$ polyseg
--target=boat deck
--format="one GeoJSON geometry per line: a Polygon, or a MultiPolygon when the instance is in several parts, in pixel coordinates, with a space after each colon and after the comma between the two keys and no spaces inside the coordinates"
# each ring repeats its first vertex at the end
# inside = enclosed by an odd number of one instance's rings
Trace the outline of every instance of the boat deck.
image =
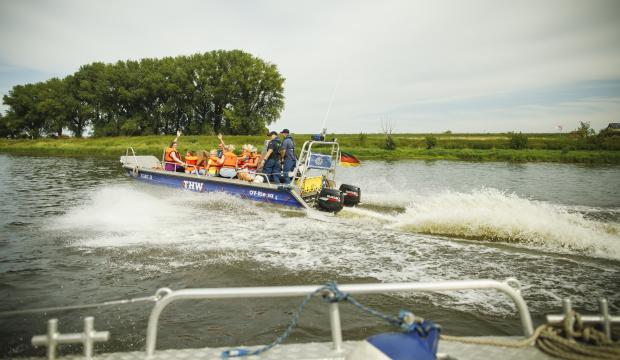
{"type": "MultiPolygon", "coordinates": [[[[543,360],[553,359],[533,346],[522,348],[515,348],[469,344],[447,341],[439,341],[438,359],[476,360],[481,359],[502,359],[506,360],[519,359],[543,360]]],[[[331,342],[297,344],[280,345],[273,348],[268,351],[257,356],[241,357],[235,359],[250,359],[273,360],[299,359],[316,360],[323,359],[344,360],[348,354],[363,341],[346,341],[342,343],[343,352],[337,352],[333,350],[331,342]]],[[[231,348],[203,348],[201,349],[167,350],[159,350],[148,360],[189,360],[200,359],[204,360],[213,359],[222,360],[221,353],[231,348]]],[[[96,360],[142,360],[147,358],[144,351],[132,352],[101,354],[97,354],[92,358],[96,360]]],[[[67,360],[77,360],[84,359],[84,355],[80,354],[57,358],[67,360]]],[[[523,338],[503,338],[483,337],[487,339],[500,339],[505,340],[510,339],[519,340],[523,338]]],[[[253,346],[246,349],[258,349],[260,346],[253,346]]],[[[28,358],[33,360],[38,358],[28,358]]]]}

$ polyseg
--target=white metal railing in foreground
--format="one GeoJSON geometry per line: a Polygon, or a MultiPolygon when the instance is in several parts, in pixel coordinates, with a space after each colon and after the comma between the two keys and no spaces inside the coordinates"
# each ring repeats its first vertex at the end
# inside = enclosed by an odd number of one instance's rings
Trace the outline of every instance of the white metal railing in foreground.
{"type": "MultiPolygon", "coordinates": [[[[349,284],[337,286],[342,292],[350,294],[370,294],[433,291],[449,291],[479,289],[492,289],[501,291],[511,298],[519,311],[523,332],[525,337],[531,336],[533,332],[532,320],[527,306],[520,293],[520,286],[518,281],[514,279],[508,279],[503,282],[492,280],[468,280],[416,283],[349,284]]],[[[284,297],[292,297],[308,295],[322,286],[303,286],[250,287],[226,288],[189,289],[170,291],[156,303],[149,317],[146,341],[146,353],[149,357],[155,353],[159,318],[166,306],[177,300],[204,299],[253,298],[284,297]]],[[[338,303],[330,303],[329,310],[332,339],[334,350],[340,351],[342,347],[342,338],[338,303]]]]}

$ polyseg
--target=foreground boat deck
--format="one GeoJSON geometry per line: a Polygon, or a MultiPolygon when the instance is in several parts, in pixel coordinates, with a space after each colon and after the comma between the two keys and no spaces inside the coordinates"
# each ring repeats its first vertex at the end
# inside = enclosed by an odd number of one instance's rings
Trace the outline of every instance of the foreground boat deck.
{"type": "MultiPolygon", "coordinates": [[[[514,360],[521,359],[543,360],[553,359],[533,346],[522,348],[515,348],[469,344],[447,341],[439,341],[438,359],[457,359],[461,360],[496,359],[514,360]]],[[[279,359],[334,360],[344,360],[347,354],[363,341],[343,341],[343,352],[338,353],[333,351],[331,342],[297,344],[279,345],[266,352],[257,356],[239,357],[234,359],[250,359],[273,360],[279,359]]],[[[159,350],[147,360],[190,360],[199,359],[204,360],[213,359],[222,360],[221,352],[232,348],[210,348],[175,350],[159,350]]],[[[92,359],[99,360],[140,360],[147,359],[145,351],[136,352],[97,354],[92,359]]],[[[77,360],[84,359],[84,355],[80,354],[57,358],[68,360],[77,360]]],[[[487,339],[518,340],[523,338],[489,337],[483,337],[487,339]]],[[[253,350],[260,348],[260,346],[246,347],[253,350]]],[[[33,360],[42,358],[28,358],[33,360]]]]}

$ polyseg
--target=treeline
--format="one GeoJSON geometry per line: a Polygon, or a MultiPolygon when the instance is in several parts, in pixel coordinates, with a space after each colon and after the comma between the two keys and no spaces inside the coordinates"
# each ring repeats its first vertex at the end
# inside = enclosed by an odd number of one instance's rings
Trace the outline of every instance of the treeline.
{"type": "Polygon", "coordinates": [[[219,50],[202,54],[135,61],[120,61],[114,64],[94,63],[82,66],[77,72],[62,79],[54,78],[44,82],[16,86],[2,99],[9,109],[4,116],[0,113],[0,136],[15,138],[21,137],[36,138],[43,136],[63,136],[63,129],[68,129],[77,137],[81,137],[87,129],[92,129],[92,136],[151,135],[174,134],[178,129],[187,134],[212,134],[217,133],[245,135],[265,133],[267,125],[277,120],[284,107],[283,85],[284,80],[275,66],[240,50],[227,51],[219,50]]]}

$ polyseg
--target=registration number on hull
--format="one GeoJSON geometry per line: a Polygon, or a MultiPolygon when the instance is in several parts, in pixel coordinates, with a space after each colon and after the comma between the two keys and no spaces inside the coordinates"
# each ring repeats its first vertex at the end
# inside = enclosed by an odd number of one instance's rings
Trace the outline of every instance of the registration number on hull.
{"type": "Polygon", "coordinates": [[[272,193],[267,193],[262,191],[256,190],[250,190],[249,193],[250,196],[259,197],[269,199],[277,200],[277,195],[276,195],[272,193]]]}

